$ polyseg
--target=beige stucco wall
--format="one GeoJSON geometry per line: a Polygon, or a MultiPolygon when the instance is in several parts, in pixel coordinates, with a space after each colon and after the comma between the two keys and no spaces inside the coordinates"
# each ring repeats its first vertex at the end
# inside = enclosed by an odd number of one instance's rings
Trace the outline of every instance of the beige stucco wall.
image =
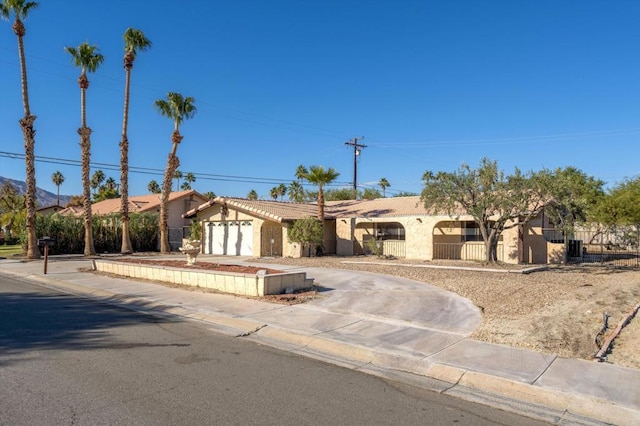
{"type": "MultiPolygon", "coordinates": [[[[518,225],[508,229],[505,229],[502,233],[502,243],[503,257],[501,261],[512,264],[519,264],[518,247],[519,229],[518,225]]],[[[508,222],[507,225],[510,226],[514,222],[508,222]]]]}
{"type": "Polygon", "coordinates": [[[523,263],[532,264],[545,264],[548,260],[548,244],[543,235],[543,226],[545,227],[549,225],[543,224],[544,217],[540,216],[531,220],[523,226],[523,263]]]}
{"type": "Polygon", "coordinates": [[[355,218],[344,218],[336,220],[336,255],[349,256],[355,255],[354,254],[355,228],[356,220],[355,218]]]}
{"type": "Polygon", "coordinates": [[[287,231],[288,227],[292,226],[292,223],[284,223],[282,229],[283,237],[283,257],[289,257],[298,258],[302,256],[306,256],[307,254],[302,252],[302,245],[298,243],[293,243],[288,240],[287,231]]]}
{"type": "Polygon", "coordinates": [[[191,219],[187,219],[182,217],[183,214],[193,208],[206,201],[205,199],[191,195],[190,197],[186,197],[176,200],[169,201],[167,208],[168,216],[168,224],[169,228],[180,228],[184,226],[189,226],[191,222],[191,219]]]}

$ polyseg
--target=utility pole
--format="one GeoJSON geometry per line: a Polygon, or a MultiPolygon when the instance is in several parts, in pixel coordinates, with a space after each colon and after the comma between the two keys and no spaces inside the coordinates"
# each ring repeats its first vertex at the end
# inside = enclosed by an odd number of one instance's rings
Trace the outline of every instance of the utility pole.
{"type": "Polygon", "coordinates": [[[348,146],[353,146],[354,152],[354,168],[353,185],[354,199],[357,199],[357,156],[360,155],[361,149],[366,148],[366,145],[360,144],[357,142],[364,139],[364,136],[360,137],[356,137],[344,143],[348,146]]]}

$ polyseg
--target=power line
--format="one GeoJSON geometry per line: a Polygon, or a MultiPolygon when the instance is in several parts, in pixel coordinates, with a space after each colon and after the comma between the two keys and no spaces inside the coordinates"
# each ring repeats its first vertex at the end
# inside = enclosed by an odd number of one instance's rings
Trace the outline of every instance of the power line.
{"type": "MultiPolygon", "coordinates": [[[[264,184],[278,184],[289,181],[290,179],[271,178],[261,177],[230,175],[224,175],[205,173],[200,173],[192,172],[198,179],[225,182],[249,183],[264,184]]],[[[35,158],[36,162],[55,164],[77,167],[81,167],[81,161],[54,157],[36,156],[35,158]]],[[[164,176],[164,169],[152,168],[133,166],[128,166],[131,173],[159,176],[164,176]]],[[[91,168],[98,168],[103,170],[120,171],[120,165],[116,164],[97,162],[90,162],[91,168]]],[[[0,151],[0,157],[15,159],[24,159],[24,154],[10,152],[0,151]]],[[[333,185],[340,186],[344,186],[350,184],[347,182],[337,182],[333,185]]]]}

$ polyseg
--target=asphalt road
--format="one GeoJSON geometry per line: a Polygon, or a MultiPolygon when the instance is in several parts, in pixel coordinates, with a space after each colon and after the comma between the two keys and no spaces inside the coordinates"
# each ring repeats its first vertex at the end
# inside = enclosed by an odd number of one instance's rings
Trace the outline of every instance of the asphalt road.
{"type": "Polygon", "coordinates": [[[231,337],[223,336],[209,330],[206,324],[175,318],[161,318],[133,312],[123,308],[62,293],[0,275],[0,425],[164,424],[205,425],[384,425],[539,425],[543,423],[499,410],[378,378],[231,337]]]}

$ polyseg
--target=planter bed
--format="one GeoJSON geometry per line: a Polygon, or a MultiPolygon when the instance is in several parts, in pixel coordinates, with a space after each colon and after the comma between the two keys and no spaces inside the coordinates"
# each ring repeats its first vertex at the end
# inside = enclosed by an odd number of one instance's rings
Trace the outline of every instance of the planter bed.
{"type": "Polygon", "coordinates": [[[261,268],[255,268],[255,273],[242,273],[225,271],[224,269],[238,268],[238,265],[219,265],[219,271],[208,268],[193,268],[181,262],[185,266],[181,267],[176,266],[154,265],[152,261],[145,262],[124,260],[120,261],[96,259],[93,262],[93,269],[97,271],[127,277],[136,278],[204,288],[241,296],[260,296],[290,293],[313,287],[313,279],[307,277],[305,272],[285,272],[261,268]]]}

